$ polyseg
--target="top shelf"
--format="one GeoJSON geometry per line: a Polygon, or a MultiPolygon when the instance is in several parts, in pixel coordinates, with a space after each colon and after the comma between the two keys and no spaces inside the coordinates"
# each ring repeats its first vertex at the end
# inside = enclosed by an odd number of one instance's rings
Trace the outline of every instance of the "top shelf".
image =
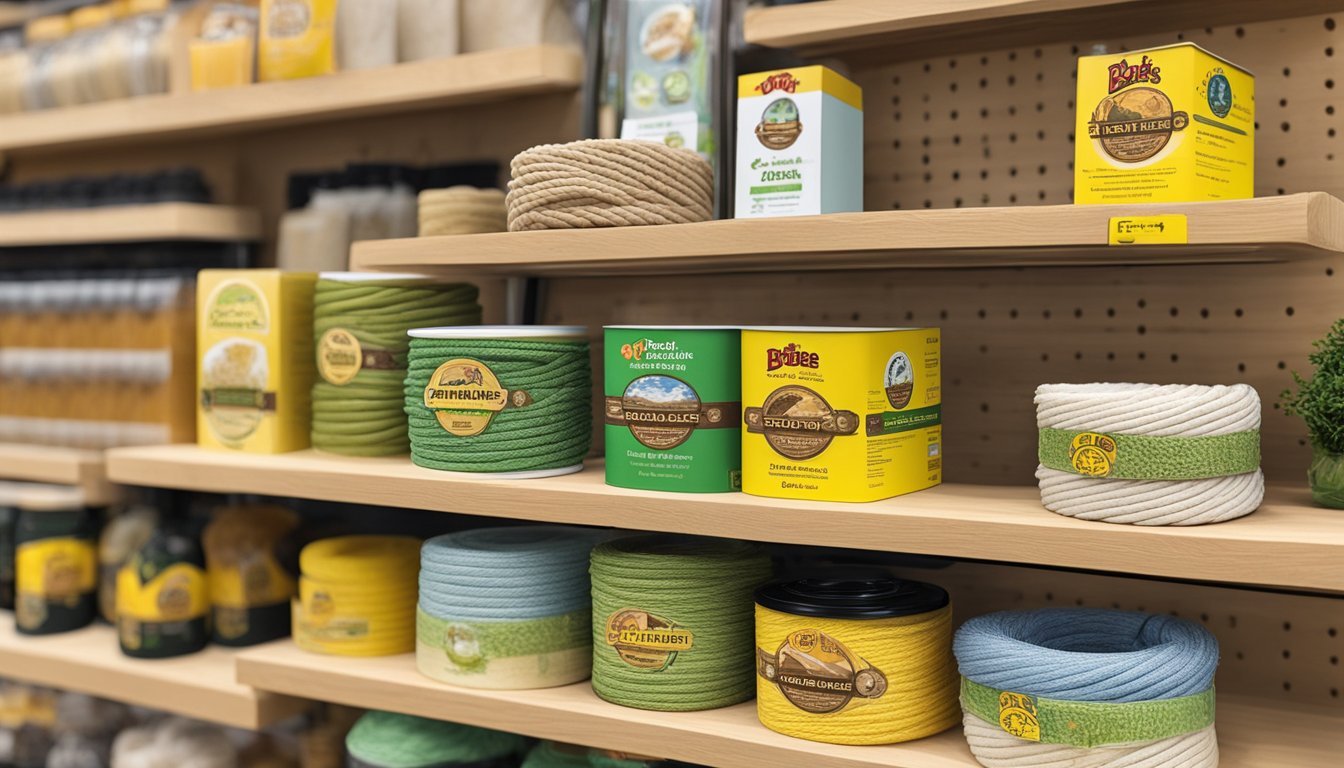
{"type": "Polygon", "coordinates": [[[197,139],[322,121],[491,102],[521,95],[576,90],[582,82],[582,53],[552,45],[488,51],[305,79],[266,83],[199,93],[158,95],[0,117],[0,152],[48,150],[139,142],[155,139],[197,139]]]}
{"type": "Polygon", "coordinates": [[[825,0],[818,2],[751,10],[746,16],[744,32],[747,43],[800,50],[813,54],[844,54],[881,48],[877,54],[886,60],[905,60],[1019,46],[1138,33],[1150,33],[1327,13],[1344,8],[1344,0],[1280,0],[1271,4],[1257,0],[1222,0],[1215,2],[1188,0],[990,0],[825,0]]]}
{"type": "Polygon", "coordinates": [[[1279,197],[1202,203],[1112,206],[1046,206],[873,212],[756,220],[727,220],[681,225],[520,232],[360,242],[353,247],[352,269],[378,271],[451,272],[476,275],[545,276],[688,274],[798,270],[1172,264],[1273,262],[1344,250],[1344,202],[1324,193],[1306,193],[1279,197]],[[1157,214],[1186,214],[1189,231],[1188,245],[1107,246],[1110,219],[1157,214]]]}

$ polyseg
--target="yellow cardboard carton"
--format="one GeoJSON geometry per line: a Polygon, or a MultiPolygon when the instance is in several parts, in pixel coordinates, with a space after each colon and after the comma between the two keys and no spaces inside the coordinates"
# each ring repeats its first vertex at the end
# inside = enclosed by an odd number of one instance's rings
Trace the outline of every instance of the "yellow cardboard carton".
{"type": "Polygon", "coordinates": [[[198,443],[204,447],[233,449],[257,453],[279,453],[307,448],[310,440],[310,393],[314,374],[313,325],[312,307],[316,275],[311,273],[283,273],[277,269],[250,270],[204,270],[198,276],[198,443]]]}
{"type": "Polygon", "coordinates": [[[742,489],[758,496],[837,501],[874,501],[930,487],[941,482],[941,377],[939,329],[823,328],[748,328],[742,334],[742,400],[744,411],[742,489]]]}
{"type": "Polygon", "coordinates": [[[1083,204],[1112,203],[1161,203],[1252,198],[1253,182],[1255,114],[1254,76],[1190,42],[1152,49],[1079,58],[1076,136],[1075,140],[1075,202],[1083,204]]]}

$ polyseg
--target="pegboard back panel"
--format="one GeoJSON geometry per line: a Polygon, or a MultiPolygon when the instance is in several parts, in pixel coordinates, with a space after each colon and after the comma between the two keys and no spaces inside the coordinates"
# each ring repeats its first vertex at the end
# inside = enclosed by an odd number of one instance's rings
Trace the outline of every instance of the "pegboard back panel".
{"type": "Polygon", "coordinates": [[[865,92],[865,206],[869,210],[1071,203],[1077,57],[1095,52],[1118,52],[1188,40],[1253,71],[1257,77],[1256,195],[1261,196],[1320,190],[1344,197],[1344,177],[1337,162],[1337,106],[1344,109],[1344,75],[1335,56],[1344,56],[1344,15],[1306,17],[1152,35],[1010,49],[869,67],[852,73],[865,92]]]}
{"type": "Polygon", "coordinates": [[[902,577],[932,582],[950,591],[957,621],[999,610],[1017,610],[1065,606],[1124,609],[1179,616],[1202,624],[1218,638],[1222,655],[1216,681],[1220,690],[1344,710],[1344,600],[1330,597],[1307,596],[1001,565],[959,563],[939,568],[905,567],[896,569],[902,577]]]}

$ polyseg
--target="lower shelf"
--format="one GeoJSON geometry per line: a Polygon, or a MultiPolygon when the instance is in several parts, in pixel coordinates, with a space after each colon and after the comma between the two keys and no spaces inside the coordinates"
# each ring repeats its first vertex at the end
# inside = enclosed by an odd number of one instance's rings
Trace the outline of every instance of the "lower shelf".
{"type": "Polygon", "coordinates": [[[309,703],[292,697],[251,689],[235,680],[235,652],[213,646],[199,653],[173,659],[141,660],[128,658],[120,652],[116,632],[111,626],[93,626],[71,633],[38,637],[20,636],[15,630],[12,614],[0,615],[0,677],[92,695],[236,727],[258,729],[306,711],[309,703]]]}
{"type": "Polygon", "coordinates": [[[15,480],[77,486],[82,491],[86,505],[100,506],[116,500],[119,496],[117,488],[108,482],[105,469],[105,454],[99,451],[24,444],[0,443],[0,480],[15,480]]]}
{"type": "MultiPolygon", "coordinates": [[[[975,765],[958,727],[932,738],[906,744],[875,747],[848,747],[804,741],[774,733],[758,723],[754,703],[703,712],[665,713],[624,708],[598,699],[587,682],[554,689],[499,692],[450,687],[419,675],[412,655],[367,659],[327,657],[303,652],[290,643],[279,643],[241,653],[237,660],[239,681],[263,690],[353,706],[374,708],[520,733],[539,738],[581,742],[589,746],[647,754],[713,766],[751,768],[809,765],[841,768],[969,768],[975,765]]],[[[1338,766],[1338,729],[1344,725],[1344,713],[1224,695],[1219,697],[1218,725],[1223,768],[1262,768],[1266,766],[1321,768],[1338,766]]]]}

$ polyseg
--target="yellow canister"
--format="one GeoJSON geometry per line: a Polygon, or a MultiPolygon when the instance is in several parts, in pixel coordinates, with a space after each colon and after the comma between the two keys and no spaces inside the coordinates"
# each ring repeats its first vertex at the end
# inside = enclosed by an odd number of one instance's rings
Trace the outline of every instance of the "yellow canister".
{"type": "Polygon", "coordinates": [[[951,608],[947,592],[936,585],[898,580],[884,574],[836,574],[765,585],[756,591],[757,683],[758,717],[766,727],[789,736],[827,743],[863,745],[898,743],[934,735],[960,722],[957,666],[953,655],[951,608]]]}
{"type": "Polygon", "coordinates": [[[759,496],[835,501],[873,501],[927,488],[942,482],[940,329],[762,327],[744,329],[742,336],[743,491],[759,496]]]}

